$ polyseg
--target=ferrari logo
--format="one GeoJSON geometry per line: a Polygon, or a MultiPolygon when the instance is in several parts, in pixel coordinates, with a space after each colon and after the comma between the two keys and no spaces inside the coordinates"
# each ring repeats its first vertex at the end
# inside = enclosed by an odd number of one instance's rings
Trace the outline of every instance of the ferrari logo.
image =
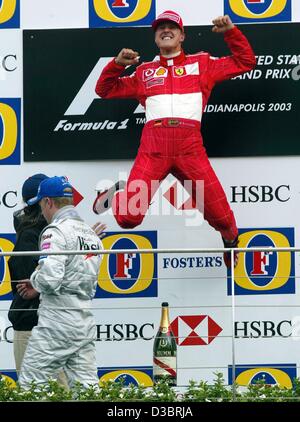
{"type": "Polygon", "coordinates": [[[182,67],[177,68],[175,69],[175,73],[177,76],[181,76],[185,73],[185,69],[182,67]]]}

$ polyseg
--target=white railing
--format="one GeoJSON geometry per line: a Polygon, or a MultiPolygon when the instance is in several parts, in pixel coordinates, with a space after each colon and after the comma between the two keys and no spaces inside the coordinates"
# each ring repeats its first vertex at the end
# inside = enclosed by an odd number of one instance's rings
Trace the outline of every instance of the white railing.
{"type": "MultiPolygon", "coordinates": [[[[231,338],[232,340],[232,379],[236,380],[236,367],[235,326],[235,309],[238,307],[235,302],[234,252],[247,253],[258,251],[263,252],[300,252],[300,248],[294,247],[252,247],[248,248],[174,248],[152,249],[125,249],[82,251],[75,250],[67,251],[48,252],[44,251],[32,251],[4,252],[0,251],[0,257],[15,256],[64,255],[85,255],[88,253],[103,255],[126,253],[130,253],[151,254],[163,254],[168,253],[172,254],[183,253],[219,253],[230,252],[231,256],[231,267],[232,269],[230,278],[231,280],[231,306],[232,332],[231,338]]],[[[233,400],[236,400],[236,387],[234,381],[232,385],[233,395],[233,400]]],[[[298,305],[278,305],[284,307],[292,306],[298,307],[298,305]]],[[[208,369],[213,367],[204,366],[200,368],[208,369]]],[[[132,307],[125,307],[124,309],[133,309],[132,307]]],[[[144,307],[135,307],[134,309],[139,309],[144,307]]],[[[229,307],[229,305],[224,305],[221,307],[229,307]]],[[[111,308],[105,308],[101,307],[101,309],[113,309],[111,308]]],[[[245,307],[248,305],[241,305],[241,307],[245,307]]],[[[154,307],[146,307],[145,308],[149,309],[154,307]]],[[[211,306],[203,306],[206,307],[213,307],[211,306]]],[[[264,307],[267,305],[260,305],[264,307]]],[[[4,311],[1,308],[0,311],[4,311]]]]}

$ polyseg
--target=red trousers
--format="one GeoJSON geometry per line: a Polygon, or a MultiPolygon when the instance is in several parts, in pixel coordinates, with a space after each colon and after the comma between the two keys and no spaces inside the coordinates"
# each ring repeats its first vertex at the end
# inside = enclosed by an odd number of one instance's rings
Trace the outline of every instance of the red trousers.
{"type": "Polygon", "coordinates": [[[234,216],[226,198],[225,193],[208,159],[202,140],[200,132],[200,123],[194,121],[181,119],[163,119],[148,122],[144,128],[141,140],[141,144],[124,191],[119,192],[115,195],[112,206],[115,218],[120,226],[127,229],[136,227],[142,222],[151,200],[161,181],[170,173],[176,177],[183,185],[186,180],[192,181],[192,197],[196,202],[196,180],[204,181],[204,217],[210,225],[220,232],[223,238],[230,241],[236,238],[238,232],[234,216]],[[137,192],[136,188],[132,193],[130,187],[132,182],[134,188],[139,186],[140,181],[148,186],[147,195],[142,204],[137,204],[139,211],[134,211],[128,208],[128,204],[137,192]],[[153,184],[152,180],[158,180],[157,184],[153,184]]]}

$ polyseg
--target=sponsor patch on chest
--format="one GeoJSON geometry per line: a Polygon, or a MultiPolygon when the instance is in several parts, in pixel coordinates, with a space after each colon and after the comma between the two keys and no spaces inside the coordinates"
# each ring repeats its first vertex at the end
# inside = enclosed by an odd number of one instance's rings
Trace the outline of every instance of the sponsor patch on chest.
{"type": "Polygon", "coordinates": [[[50,249],[51,245],[51,242],[44,242],[41,247],[42,250],[49,249],[50,249]]]}
{"type": "Polygon", "coordinates": [[[164,85],[165,81],[165,79],[163,78],[156,78],[158,79],[153,79],[146,82],[146,88],[150,88],[154,86],[160,85],[164,85]]]}
{"type": "Polygon", "coordinates": [[[52,234],[44,234],[46,235],[42,235],[42,240],[50,239],[52,236],[52,234]]]}
{"type": "Polygon", "coordinates": [[[158,67],[160,68],[154,69],[150,68],[143,71],[143,80],[144,82],[148,81],[152,79],[159,78],[166,78],[168,74],[168,70],[167,69],[163,67],[158,67]]]}

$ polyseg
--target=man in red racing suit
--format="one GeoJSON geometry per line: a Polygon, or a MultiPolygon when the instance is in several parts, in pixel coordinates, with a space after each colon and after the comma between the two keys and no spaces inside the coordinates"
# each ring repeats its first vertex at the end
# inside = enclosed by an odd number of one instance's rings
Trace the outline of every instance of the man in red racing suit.
{"type": "MultiPolygon", "coordinates": [[[[212,227],[221,233],[225,247],[236,247],[238,243],[238,232],[234,216],[226,198],[224,191],[208,159],[200,131],[202,116],[212,89],[216,83],[242,74],[254,68],[256,61],[253,51],[246,38],[232,23],[229,16],[222,16],[214,20],[213,32],[224,33],[224,39],[231,51],[231,56],[216,58],[205,52],[189,55],[184,54],[181,45],[185,37],[182,19],[176,12],[167,11],[159,15],[152,25],[155,32],[155,41],[160,51],[159,59],[139,65],[133,75],[121,77],[126,65],[138,64],[139,54],[131,49],[123,49],[103,70],[97,82],[96,93],[103,98],[135,98],[145,107],[146,123],[143,130],[140,147],[124,191],[111,195],[111,199],[114,215],[119,225],[124,228],[133,228],[141,223],[158,186],[150,182],[154,180],[162,181],[170,172],[183,184],[188,179],[192,184],[192,198],[196,199],[196,180],[204,181],[204,217],[212,227]],[[132,196],[136,194],[136,189],[129,189],[131,182],[138,186],[139,182],[147,183],[148,189],[147,199],[138,212],[134,212],[127,207],[132,196]]],[[[100,213],[103,202],[108,199],[110,190],[98,194],[93,208],[96,213],[100,213]]],[[[224,253],[225,264],[230,268],[230,253],[224,253]]],[[[238,261],[235,253],[235,266],[238,261]]],[[[116,191],[116,185],[110,189],[116,191]]]]}

